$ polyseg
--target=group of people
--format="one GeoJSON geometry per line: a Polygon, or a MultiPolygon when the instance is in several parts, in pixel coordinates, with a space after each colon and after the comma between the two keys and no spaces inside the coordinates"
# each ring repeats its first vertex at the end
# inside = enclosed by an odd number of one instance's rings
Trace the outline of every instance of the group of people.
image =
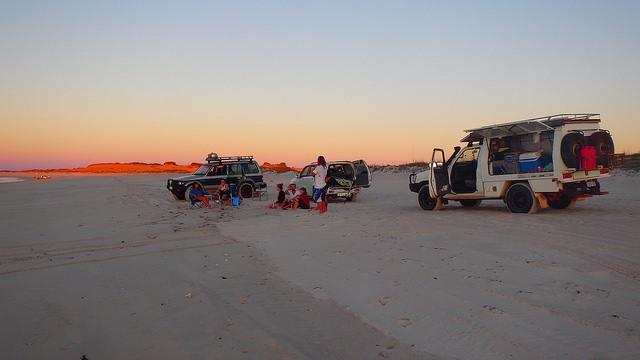
{"type": "Polygon", "coordinates": [[[328,208],[327,192],[330,180],[327,174],[327,165],[324,156],[319,156],[317,160],[317,165],[311,174],[314,178],[313,191],[311,199],[308,195],[306,188],[296,189],[296,184],[290,184],[285,192],[282,184],[276,184],[276,190],[278,194],[276,201],[268,207],[276,210],[276,208],[285,209],[295,208],[307,209],[311,209],[311,200],[318,205],[312,210],[318,210],[320,214],[325,213],[328,208]]]}
{"type": "MultiPolygon", "coordinates": [[[[297,189],[295,184],[290,184],[285,191],[283,183],[276,185],[277,194],[277,199],[267,207],[274,209],[311,209],[311,202],[316,203],[316,207],[312,210],[318,210],[320,214],[326,212],[328,207],[327,192],[330,179],[327,175],[327,165],[324,156],[319,156],[317,160],[317,164],[311,175],[314,177],[313,192],[310,198],[306,188],[297,189]]],[[[193,203],[202,202],[207,208],[211,208],[210,200],[212,195],[208,193],[196,182],[190,189],[188,193],[189,200],[193,203]]],[[[222,180],[212,198],[223,205],[226,200],[230,199],[230,189],[229,184],[222,180]]]]}
{"type": "MultiPolygon", "coordinates": [[[[211,195],[202,188],[199,183],[196,183],[190,188],[188,196],[192,204],[198,202],[202,202],[204,206],[210,209],[211,208],[210,199],[211,195]]],[[[221,180],[221,182],[217,189],[213,194],[213,198],[223,206],[226,200],[230,199],[230,189],[229,184],[224,181],[226,180],[221,180]]]]}

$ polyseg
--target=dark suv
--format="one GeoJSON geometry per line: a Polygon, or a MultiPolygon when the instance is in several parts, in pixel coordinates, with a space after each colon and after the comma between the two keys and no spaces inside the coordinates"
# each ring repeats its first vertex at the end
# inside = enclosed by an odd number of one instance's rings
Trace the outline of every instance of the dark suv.
{"type": "Polygon", "coordinates": [[[215,154],[209,154],[207,157],[207,162],[199,167],[193,174],[173,179],[167,180],[167,188],[174,196],[177,200],[186,200],[191,186],[196,183],[200,184],[202,188],[211,193],[215,191],[223,179],[233,187],[235,185],[237,192],[242,198],[251,198],[255,190],[264,188],[266,185],[263,181],[263,175],[261,169],[252,156],[241,156],[219,157],[215,154]]]}

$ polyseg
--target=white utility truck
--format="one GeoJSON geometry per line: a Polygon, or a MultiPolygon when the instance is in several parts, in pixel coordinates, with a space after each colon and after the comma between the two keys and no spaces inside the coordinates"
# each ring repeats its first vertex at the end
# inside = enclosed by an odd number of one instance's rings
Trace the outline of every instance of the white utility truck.
{"type": "Polygon", "coordinates": [[[469,134],[460,141],[467,144],[465,148],[456,147],[450,158],[446,160],[444,150],[437,148],[433,150],[429,169],[410,175],[409,186],[411,191],[418,193],[418,202],[424,210],[440,209],[450,200],[458,201],[464,206],[477,206],[484,199],[502,199],[513,213],[535,213],[540,208],[562,209],[572,206],[576,200],[607,193],[601,191],[599,179],[609,176],[609,169],[619,160],[614,153],[614,145],[609,132],[600,128],[600,114],[561,114],[465,130],[469,134]]]}

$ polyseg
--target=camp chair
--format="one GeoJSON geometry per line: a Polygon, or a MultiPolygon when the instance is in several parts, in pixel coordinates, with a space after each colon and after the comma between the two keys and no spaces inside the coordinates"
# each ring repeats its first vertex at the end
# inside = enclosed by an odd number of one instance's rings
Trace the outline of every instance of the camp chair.
{"type": "Polygon", "coordinates": [[[195,197],[190,194],[187,196],[189,197],[190,205],[190,209],[198,208],[202,208],[204,207],[204,203],[200,200],[195,199],[195,197]]]}
{"type": "Polygon", "coordinates": [[[268,200],[267,186],[263,188],[257,188],[255,189],[253,198],[255,201],[256,197],[258,200],[268,200]]]}

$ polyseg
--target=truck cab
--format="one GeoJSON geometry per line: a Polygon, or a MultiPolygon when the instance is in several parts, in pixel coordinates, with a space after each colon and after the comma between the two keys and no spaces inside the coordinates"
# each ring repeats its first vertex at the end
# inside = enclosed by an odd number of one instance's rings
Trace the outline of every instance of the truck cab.
{"type": "Polygon", "coordinates": [[[441,209],[450,200],[458,201],[464,206],[478,206],[482,200],[503,199],[511,211],[517,213],[535,213],[538,209],[549,207],[559,209],[570,207],[579,199],[606,194],[600,190],[599,178],[608,177],[610,168],[615,166],[616,158],[613,141],[608,131],[599,128],[600,119],[598,114],[562,114],[530,119],[467,130],[468,135],[460,141],[467,144],[464,148],[457,147],[449,158],[445,158],[445,151],[439,148],[433,149],[429,168],[423,172],[411,174],[409,180],[409,189],[417,193],[420,206],[426,210],[441,209]]]}

